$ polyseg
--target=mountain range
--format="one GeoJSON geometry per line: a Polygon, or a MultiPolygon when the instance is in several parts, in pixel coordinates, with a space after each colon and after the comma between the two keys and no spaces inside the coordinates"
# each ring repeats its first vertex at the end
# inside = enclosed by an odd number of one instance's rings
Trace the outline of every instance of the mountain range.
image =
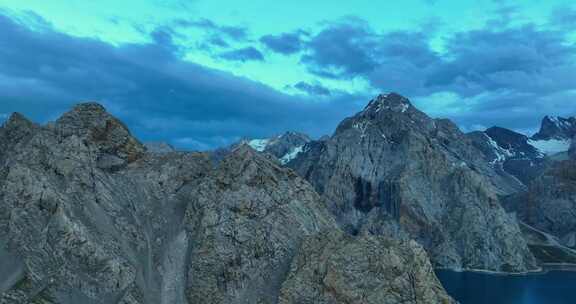
{"type": "Polygon", "coordinates": [[[182,152],[164,143],[140,143],[124,124],[96,103],[81,103],[52,123],[40,126],[15,112],[0,129],[0,303],[95,303],[152,304],[161,303],[453,303],[434,274],[434,268],[522,273],[540,270],[550,264],[576,262],[576,119],[545,117],[540,131],[532,138],[497,126],[482,132],[463,133],[451,120],[429,118],[402,95],[393,93],[376,96],[362,111],[340,122],[333,135],[314,140],[302,133],[290,132],[267,139],[244,139],[232,146],[209,152],[182,152]]]}

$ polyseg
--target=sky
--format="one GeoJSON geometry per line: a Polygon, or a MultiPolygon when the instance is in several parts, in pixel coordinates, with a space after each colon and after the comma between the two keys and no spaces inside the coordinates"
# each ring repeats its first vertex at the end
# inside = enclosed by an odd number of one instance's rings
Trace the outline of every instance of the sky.
{"type": "Polygon", "coordinates": [[[304,132],[316,137],[331,133],[342,119],[362,109],[376,94],[394,91],[407,97],[419,108],[433,117],[452,119],[466,132],[498,125],[528,134],[535,132],[544,115],[576,116],[576,6],[572,0],[413,0],[395,1],[293,0],[289,1],[175,0],[0,0],[0,121],[17,111],[39,123],[55,120],[77,102],[98,101],[127,124],[135,135],[143,141],[165,141],[181,149],[206,150],[230,144],[244,137],[256,138],[272,136],[290,130],[304,132]]]}

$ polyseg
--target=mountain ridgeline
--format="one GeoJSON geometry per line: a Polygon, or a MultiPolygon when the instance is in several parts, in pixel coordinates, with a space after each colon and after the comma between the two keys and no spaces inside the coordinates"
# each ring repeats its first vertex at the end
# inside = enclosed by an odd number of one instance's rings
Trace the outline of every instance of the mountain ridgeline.
{"type": "Polygon", "coordinates": [[[437,279],[424,249],[415,241],[381,236],[352,236],[341,231],[323,199],[310,184],[290,169],[242,144],[232,149],[214,165],[213,156],[207,153],[177,152],[165,144],[144,145],[132,136],[126,126],[95,103],[85,103],[75,107],[56,121],[43,126],[35,124],[19,114],[13,114],[0,130],[0,303],[87,304],[281,303],[453,303],[437,279]]]}
{"type": "Polygon", "coordinates": [[[505,212],[498,197],[519,191],[524,187],[518,180],[504,171],[495,170],[492,165],[484,160],[482,152],[474,146],[473,142],[450,121],[433,119],[418,110],[405,98],[397,94],[386,94],[374,98],[362,112],[344,120],[329,139],[307,145],[304,152],[288,165],[313,184],[315,188],[327,201],[330,209],[343,229],[352,234],[371,235],[387,235],[394,238],[407,238],[414,239],[424,246],[436,266],[457,269],[476,269],[511,272],[524,272],[538,269],[537,262],[523,239],[515,217],[505,212]]]}
{"type": "Polygon", "coordinates": [[[397,93],[378,95],[362,111],[342,121],[332,135],[315,140],[293,131],[268,139],[245,139],[230,147],[204,153],[177,151],[167,143],[140,143],[121,122],[96,103],[79,104],[56,121],[45,125],[37,125],[18,113],[13,114],[0,129],[0,303],[71,304],[82,303],[117,304],[278,303],[282,304],[407,303],[455,303],[446,293],[434,273],[434,268],[466,269],[521,273],[535,271],[550,263],[576,264],[576,118],[545,117],[540,131],[532,138],[500,127],[464,134],[450,120],[430,118],[397,93]]]}

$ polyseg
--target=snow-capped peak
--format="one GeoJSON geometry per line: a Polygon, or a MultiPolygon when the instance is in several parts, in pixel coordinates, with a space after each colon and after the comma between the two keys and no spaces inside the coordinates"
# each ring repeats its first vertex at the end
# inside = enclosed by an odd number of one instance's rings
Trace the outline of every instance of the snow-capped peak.
{"type": "Polygon", "coordinates": [[[366,107],[365,110],[369,110],[374,111],[377,113],[386,110],[399,113],[405,113],[411,106],[411,105],[408,99],[396,93],[389,93],[385,94],[379,94],[376,98],[372,99],[366,107]]]}
{"type": "Polygon", "coordinates": [[[247,142],[247,144],[255,150],[261,152],[265,151],[266,148],[270,142],[270,139],[252,139],[247,142]]]}

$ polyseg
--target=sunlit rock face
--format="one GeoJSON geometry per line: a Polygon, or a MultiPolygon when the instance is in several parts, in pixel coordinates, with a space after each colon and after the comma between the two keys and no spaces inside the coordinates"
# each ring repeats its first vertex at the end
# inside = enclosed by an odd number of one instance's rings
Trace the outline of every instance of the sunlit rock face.
{"type": "Polygon", "coordinates": [[[331,138],[307,144],[302,154],[288,164],[313,184],[316,189],[327,201],[330,209],[343,229],[353,234],[384,234],[398,238],[413,238],[425,247],[435,265],[445,267],[508,271],[524,271],[537,268],[535,260],[523,239],[515,218],[504,211],[499,202],[499,195],[512,194],[525,188],[520,182],[505,172],[497,172],[471,140],[448,120],[432,119],[415,108],[406,98],[394,93],[378,96],[369,103],[363,111],[345,120],[340,124],[331,138]]]}
{"type": "MultiPolygon", "coordinates": [[[[149,304],[186,303],[278,303],[296,256],[301,256],[304,241],[326,231],[338,234],[339,229],[325,203],[309,183],[290,170],[245,145],[237,147],[215,166],[208,153],[151,151],[134,138],[123,124],[94,102],[77,106],[55,122],[44,126],[37,125],[15,113],[0,129],[0,296],[0,303],[39,303],[52,304],[103,303],[149,304]]],[[[434,298],[448,298],[443,289],[439,288],[422,251],[405,249],[407,244],[376,240],[370,241],[382,250],[402,253],[404,259],[417,270],[418,291],[434,298]]],[[[361,251],[352,253],[346,261],[362,263],[372,247],[358,246],[361,251]]],[[[370,292],[365,285],[340,291],[347,299],[370,292]]],[[[394,267],[397,261],[384,256],[372,256],[373,262],[384,267],[394,267]]],[[[334,251],[347,246],[347,242],[335,242],[334,251]]],[[[367,242],[352,238],[350,242],[367,242]]]]}

